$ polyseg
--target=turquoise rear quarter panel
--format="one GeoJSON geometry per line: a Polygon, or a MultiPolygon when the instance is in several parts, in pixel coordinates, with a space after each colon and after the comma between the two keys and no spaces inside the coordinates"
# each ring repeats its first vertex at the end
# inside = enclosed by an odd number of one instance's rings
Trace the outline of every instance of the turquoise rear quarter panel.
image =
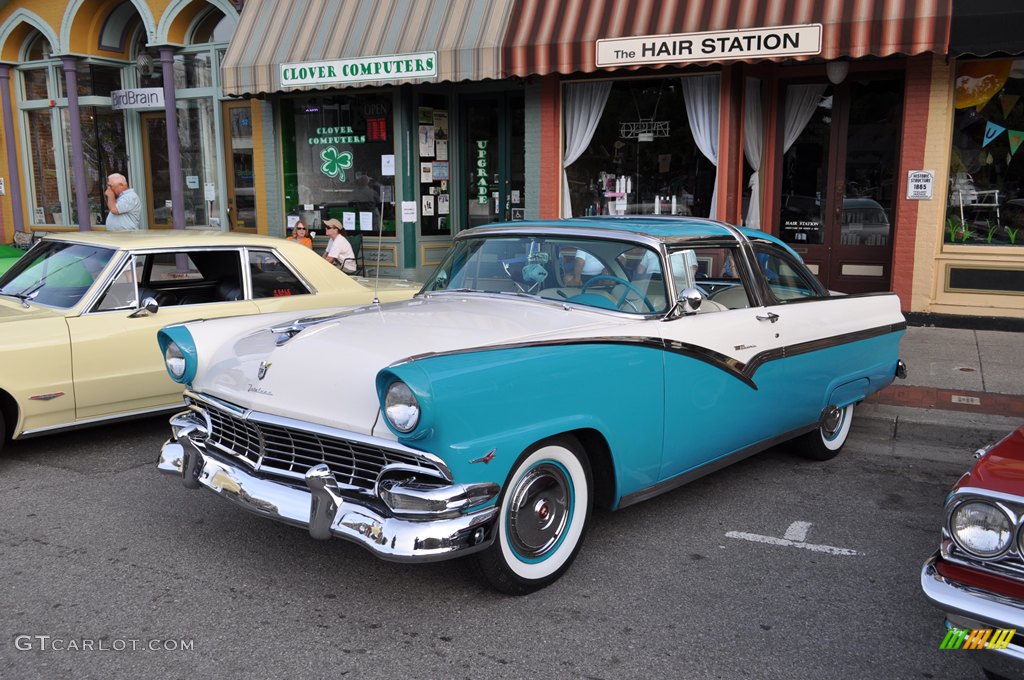
{"type": "Polygon", "coordinates": [[[664,410],[664,354],[660,349],[630,344],[569,344],[501,349],[430,357],[386,369],[377,380],[379,390],[389,384],[389,373],[408,383],[419,399],[422,413],[421,422],[411,436],[399,438],[404,444],[439,455],[450,467],[457,482],[493,481],[503,485],[514,463],[527,448],[543,439],[568,431],[591,427],[605,438],[612,454],[618,497],[657,482],[661,463],[664,410]],[[469,463],[495,449],[495,458],[489,463],[469,463]]]}

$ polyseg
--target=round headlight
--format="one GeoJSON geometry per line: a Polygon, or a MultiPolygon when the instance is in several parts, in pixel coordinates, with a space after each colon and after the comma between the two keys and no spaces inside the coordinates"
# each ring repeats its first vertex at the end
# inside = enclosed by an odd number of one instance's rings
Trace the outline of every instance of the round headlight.
{"type": "Polygon", "coordinates": [[[186,369],[186,362],[183,354],[177,344],[173,342],[168,342],[165,352],[165,361],[166,367],[171,376],[176,380],[180,380],[184,376],[186,369]]]}
{"type": "Polygon", "coordinates": [[[1006,551],[1012,540],[1012,525],[1010,519],[1003,510],[991,503],[984,501],[968,501],[957,507],[953,512],[950,519],[950,531],[957,544],[967,552],[980,557],[994,557],[1006,551]]]}
{"type": "Polygon", "coordinates": [[[396,381],[390,384],[386,391],[384,407],[386,417],[393,427],[400,432],[405,433],[411,432],[418,423],[420,415],[420,407],[412,391],[404,382],[396,381]]]}

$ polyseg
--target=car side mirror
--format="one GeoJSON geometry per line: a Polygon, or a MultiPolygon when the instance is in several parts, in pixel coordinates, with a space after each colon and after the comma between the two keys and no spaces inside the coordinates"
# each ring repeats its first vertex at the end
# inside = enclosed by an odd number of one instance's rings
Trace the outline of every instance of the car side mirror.
{"type": "Polygon", "coordinates": [[[129,318],[137,318],[137,317],[153,315],[157,313],[159,309],[159,305],[156,299],[151,297],[144,298],[140,307],[129,315],[129,318]]]}
{"type": "Polygon", "coordinates": [[[696,314],[700,307],[703,299],[699,290],[692,287],[687,287],[680,293],[678,301],[681,306],[684,315],[689,315],[696,314]]]}

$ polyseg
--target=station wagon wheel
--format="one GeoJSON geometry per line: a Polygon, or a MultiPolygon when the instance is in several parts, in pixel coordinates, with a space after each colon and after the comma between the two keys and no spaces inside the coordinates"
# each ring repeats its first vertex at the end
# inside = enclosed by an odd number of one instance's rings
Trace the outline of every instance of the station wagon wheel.
{"type": "Polygon", "coordinates": [[[487,549],[477,555],[480,570],[493,587],[506,594],[521,595],[538,590],[557,580],[570,566],[582,545],[592,508],[592,483],[589,463],[576,440],[570,437],[557,437],[536,444],[522,455],[511,473],[500,498],[500,510],[495,540],[487,549]]]}
{"type": "Polygon", "coordinates": [[[820,420],[818,428],[798,438],[794,442],[800,455],[809,459],[822,461],[834,458],[840,451],[848,437],[852,423],[854,411],[854,403],[842,408],[831,406],[825,411],[820,420]]]}

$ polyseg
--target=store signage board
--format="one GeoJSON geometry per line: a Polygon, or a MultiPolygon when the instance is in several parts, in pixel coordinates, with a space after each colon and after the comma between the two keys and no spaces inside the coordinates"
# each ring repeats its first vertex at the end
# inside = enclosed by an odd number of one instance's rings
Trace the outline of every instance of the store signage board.
{"type": "Polygon", "coordinates": [[[907,192],[906,198],[910,200],[925,200],[932,199],[933,195],[934,179],[934,172],[921,170],[912,171],[908,171],[907,192]]]}
{"type": "Polygon", "coordinates": [[[162,88],[137,88],[139,89],[116,90],[111,92],[111,106],[112,110],[161,109],[165,107],[164,93],[162,88]]]}
{"type": "Polygon", "coordinates": [[[720,31],[629,37],[597,40],[596,45],[596,64],[600,67],[629,66],[656,63],[673,63],[738,60],[820,54],[822,47],[822,24],[806,24],[720,31]]]}
{"type": "Polygon", "coordinates": [[[431,51],[417,53],[382,56],[375,56],[346,59],[288,63],[281,63],[279,73],[282,88],[316,85],[345,85],[351,83],[369,81],[410,80],[433,79],[437,77],[437,52],[431,51]]]}

